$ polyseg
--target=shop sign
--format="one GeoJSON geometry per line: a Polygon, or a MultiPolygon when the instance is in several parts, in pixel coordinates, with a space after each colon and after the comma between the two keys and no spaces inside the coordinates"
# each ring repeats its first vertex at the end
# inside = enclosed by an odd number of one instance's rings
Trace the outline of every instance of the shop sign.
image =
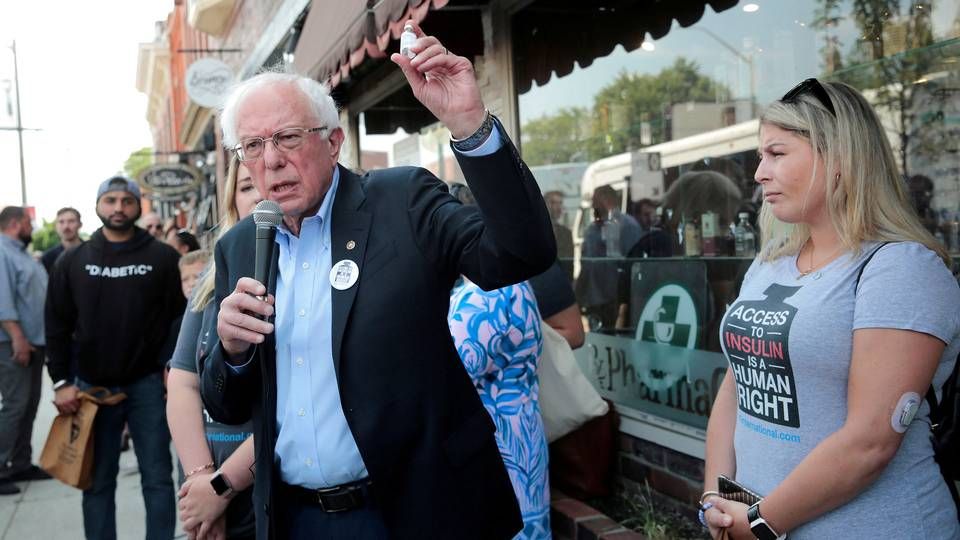
{"type": "Polygon", "coordinates": [[[213,108],[220,106],[234,80],[234,74],[230,67],[222,61],[211,58],[203,58],[192,63],[186,73],[186,91],[193,102],[203,107],[213,108]]]}
{"type": "Polygon", "coordinates": [[[186,164],[176,163],[172,164],[161,164],[150,167],[140,174],[139,183],[141,187],[157,196],[166,197],[182,194],[196,189],[200,184],[204,174],[198,169],[186,164]]]}
{"type": "Polygon", "coordinates": [[[615,336],[591,332],[586,335],[586,344],[575,352],[581,369],[603,397],[624,406],[699,430],[705,429],[713,402],[728,365],[724,356],[720,353],[703,350],[705,322],[707,318],[710,294],[705,263],[701,261],[648,258],[635,262],[630,266],[630,324],[637,329],[634,336],[615,336]]]}
{"type": "Polygon", "coordinates": [[[649,297],[641,313],[637,326],[636,339],[656,343],[694,349],[699,331],[697,312],[693,297],[686,289],[676,284],[668,284],[655,291],[653,295],[649,297]]]}
{"type": "Polygon", "coordinates": [[[585,344],[575,352],[579,366],[601,395],[615,403],[699,429],[705,429],[713,403],[727,369],[726,359],[719,353],[660,344],[591,332],[587,334],[585,344]]]}

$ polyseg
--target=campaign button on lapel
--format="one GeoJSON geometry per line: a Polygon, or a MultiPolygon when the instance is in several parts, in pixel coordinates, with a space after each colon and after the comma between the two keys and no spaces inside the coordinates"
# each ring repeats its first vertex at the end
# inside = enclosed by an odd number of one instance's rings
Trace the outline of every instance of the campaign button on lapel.
{"type": "Polygon", "coordinates": [[[334,264],[331,269],[329,277],[331,285],[338,290],[346,290],[353,286],[357,281],[359,277],[359,267],[353,260],[345,259],[334,264]]]}

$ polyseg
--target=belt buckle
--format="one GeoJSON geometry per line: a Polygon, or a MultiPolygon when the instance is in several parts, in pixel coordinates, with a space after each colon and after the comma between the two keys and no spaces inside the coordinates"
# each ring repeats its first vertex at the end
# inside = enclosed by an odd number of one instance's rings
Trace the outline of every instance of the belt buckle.
{"type": "Polygon", "coordinates": [[[317,501],[322,511],[326,513],[341,513],[350,510],[350,508],[346,507],[335,509],[329,509],[324,501],[324,495],[330,495],[347,494],[352,490],[338,485],[338,487],[324,488],[316,489],[315,491],[317,495],[317,501]]]}

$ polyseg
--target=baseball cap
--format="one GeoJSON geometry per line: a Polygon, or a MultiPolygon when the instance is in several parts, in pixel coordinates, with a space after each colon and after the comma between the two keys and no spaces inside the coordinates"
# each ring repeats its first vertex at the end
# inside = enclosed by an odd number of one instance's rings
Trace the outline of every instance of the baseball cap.
{"type": "Polygon", "coordinates": [[[103,181],[98,188],[97,197],[97,202],[106,192],[117,191],[122,191],[130,193],[139,201],[141,197],[141,192],[139,186],[132,180],[126,177],[118,175],[103,181]]]}

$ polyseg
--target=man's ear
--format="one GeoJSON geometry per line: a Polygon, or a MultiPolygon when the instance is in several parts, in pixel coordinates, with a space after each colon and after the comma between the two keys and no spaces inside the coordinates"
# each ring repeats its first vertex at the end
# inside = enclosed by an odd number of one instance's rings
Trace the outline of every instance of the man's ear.
{"type": "Polygon", "coordinates": [[[331,133],[329,137],[331,148],[331,156],[334,161],[338,160],[340,151],[345,137],[344,131],[340,127],[336,127],[331,133]]]}

